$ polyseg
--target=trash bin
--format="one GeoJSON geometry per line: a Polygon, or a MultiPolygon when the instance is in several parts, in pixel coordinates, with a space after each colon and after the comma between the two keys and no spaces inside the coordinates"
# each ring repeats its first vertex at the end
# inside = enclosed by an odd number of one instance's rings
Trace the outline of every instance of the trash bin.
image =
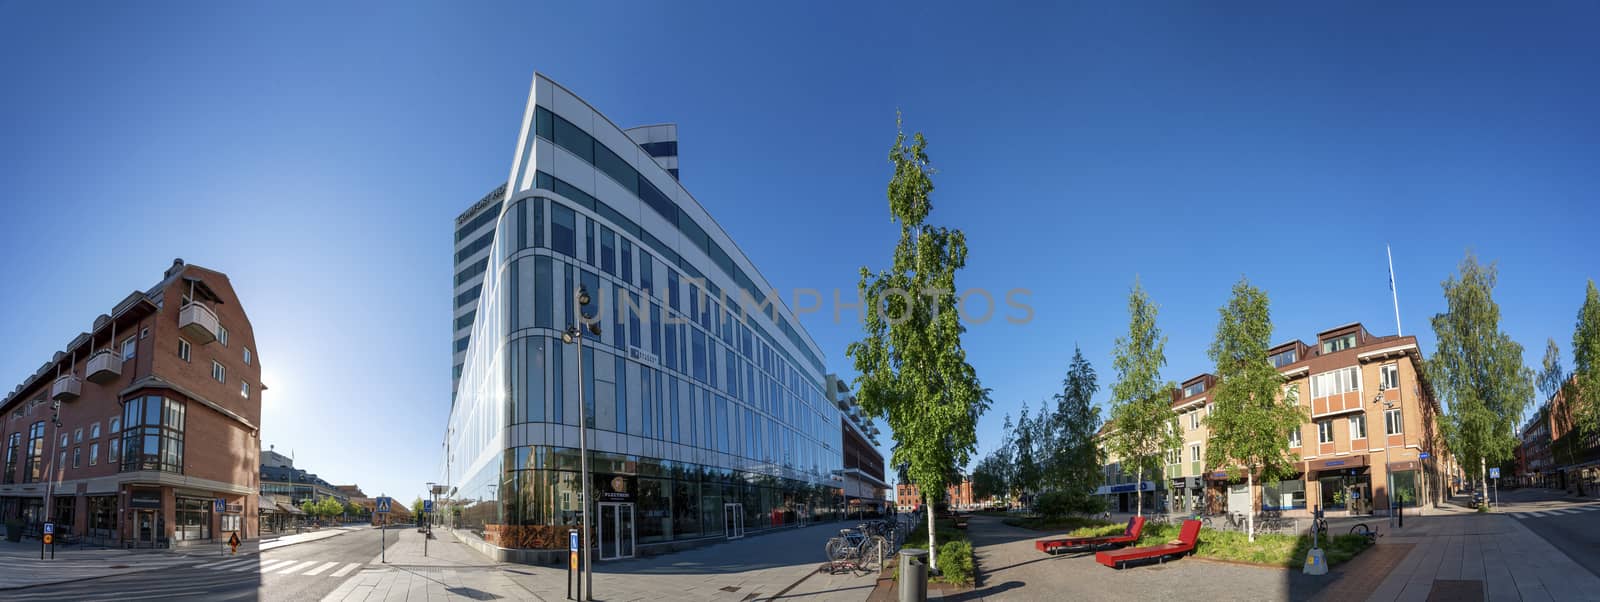
{"type": "Polygon", "coordinates": [[[919,549],[906,549],[900,551],[899,586],[899,602],[927,602],[928,557],[928,551],[919,549]]]}

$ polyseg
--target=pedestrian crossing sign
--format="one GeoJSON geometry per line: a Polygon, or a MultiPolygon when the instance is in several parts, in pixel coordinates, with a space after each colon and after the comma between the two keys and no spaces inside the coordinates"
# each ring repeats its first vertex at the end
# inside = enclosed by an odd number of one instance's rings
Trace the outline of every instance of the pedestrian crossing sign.
{"type": "Polygon", "coordinates": [[[378,497],[376,500],[376,512],[383,514],[389,513],[391,510],[391,497],[378,497]]]}

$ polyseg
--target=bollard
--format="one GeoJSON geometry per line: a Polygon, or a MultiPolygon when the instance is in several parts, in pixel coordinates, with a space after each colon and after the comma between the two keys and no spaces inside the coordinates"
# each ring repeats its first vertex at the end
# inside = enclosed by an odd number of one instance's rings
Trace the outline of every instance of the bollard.
{"type": "Polygon", "coordinates": [[[907,549],[900,552],[901,560],[899,574],[899,602],[926,602],[927,598],[928,560],[928,551],[919,549],[907,549]]]}

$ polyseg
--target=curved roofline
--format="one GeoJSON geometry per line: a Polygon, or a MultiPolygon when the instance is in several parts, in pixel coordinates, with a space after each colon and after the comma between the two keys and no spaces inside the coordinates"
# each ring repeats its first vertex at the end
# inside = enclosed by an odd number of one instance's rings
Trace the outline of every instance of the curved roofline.
{"type": "MultiPolygon", "coordinates": [[[[690,191],[655,161],[646,161],[650,166],[685,193],[720,232],[731,241],[735,240],[732,234],[717,221],[715,217],[700,204],[690,191]]],[[[536,79],[542,79],[567,93],[587,107],[608,124],[620,131],[624,132],[628,131],[618,125],[586,99],[542,72],[535,70],[534,75],[536,79]]],[[[818,355],[820,363],[824,364],[819,370],[821,376],[826,377],[826,362],[821,360],[825,359],[826,355],[809,332],[780,295],[776,302],[784,309],[786,317],[796,322],[800,332],[818,355]]],[[[765,284],[768,291],[775,289],[752,259],[743,250],[736,242],[735,249],[751,267],[755,277],[760,279],[759,284],[765,284]]],[[[628,137],[629,143],[634,145],[637,150],[648,155],[637,142],[628,137]]],[[[530,103],[537,104],[536,96],[530,98],[530,103]]],[[[515,188],[515,184],[507,188],[509,193],[511,188],[515,188]]]]}

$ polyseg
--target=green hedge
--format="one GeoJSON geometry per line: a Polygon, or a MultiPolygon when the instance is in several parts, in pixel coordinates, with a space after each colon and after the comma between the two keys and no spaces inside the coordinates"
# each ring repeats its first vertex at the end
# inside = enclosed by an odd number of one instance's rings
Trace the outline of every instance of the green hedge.
{"type": "Polygon", "coordinates": [[[946,543],[940,545],[937,563],[941,573],[938,580],[951,584],[961,586],[971,585],[974,580],[975,569],[972,546],[969,541],[959,540],[946,543]]]}
{"type": "MultiPolygon", "coordinates": [[[[1101,520],[1079,516],[1068,516],[1060,518],[1030,517],[1022,517],[1008,518],[1002,521],[1005,524],[1016,527],[1042,531],[1072,531],[1087,528],[1099,528],[1113,525],[1113,523],[1101,520]]],[[[1119,532],[1127,525],[1125,523],[1114,523],[1119,528],[1114,532],[1119,532]]]]}
{"type": "MultiPolygon", "coordinates": [[[[1242,532],[1203,528],[1195,552],[1197,557],[1297,568],[1303,566],[1312,538],[1308,535],[1294,535],[1257,533],[1254,542],[1250,542],[1246,534],[1242,532]]],[[[1347,561],[1366,549],[1370,545],[1364,536],[1347,534],[1334,536],[1321,542],[1330,566],[1347,561]]],[[[1136,546],[1147,546],[1163,544],[1178,538],[1180,530],[1179,525],[1151,525],[1147,523],[1136,546]]]]}

